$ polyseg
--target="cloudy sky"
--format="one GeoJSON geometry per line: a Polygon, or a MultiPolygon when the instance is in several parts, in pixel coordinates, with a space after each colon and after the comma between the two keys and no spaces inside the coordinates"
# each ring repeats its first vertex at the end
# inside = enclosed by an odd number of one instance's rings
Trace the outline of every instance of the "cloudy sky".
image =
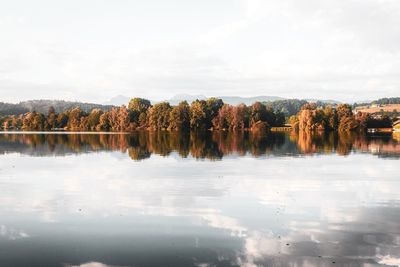
{"type": "Polygon", "coordinates": [[[353,101],[400,95],[400,0],[304,0],[203,0],[199,1],[179,0],[120,0],[116,1],[106,0],[41,0],[31,1],[14,0],[0,2],[0,101],[16,102],[28,99],[60,99],[88,101],[101,103],[116,95],[139,96],[157,100],[171,98],[174,94],[235,95],[243,96],[270,95],[292,98],[317,98],[353,101]]]}

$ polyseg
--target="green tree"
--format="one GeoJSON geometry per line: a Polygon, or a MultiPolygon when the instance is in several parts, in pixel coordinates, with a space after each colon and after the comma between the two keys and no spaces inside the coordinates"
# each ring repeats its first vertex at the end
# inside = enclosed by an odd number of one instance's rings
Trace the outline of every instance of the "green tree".
{"type": "Polygon", "coordinates": [[[259,122],[266,122],[267,120],[267,113],[266,106],[260,102],[256,102],[250,106],[250,127],[252,127],[254,125],[259,122]]]}
{"type": "Polygon", "coordinates": [[[223,101],[220,99],[212,97],[213,98],[209,98],[206,102],[206,119],[205,124],[206,122],[205,128],[208,129],[212,127],[212,120],[217,116],[219,111],[224,105],[223,101]]]}
{"type": "Polygon", "coordinates": [[[138,126],[144,127],[146,125],[147,119],[147,115],[148,111],[151,106],[151,104],[149,100],[141,98],[132,98],[129,103],[128,108],[131,112],[131,121],[135,122],[138,126]]]}
{"type": "Polygon", "coordinates": [[[134,112],[142,113],[147,111],[151,106],[151,104],[149,100],[141,98],[135,98],[131,99],[128,105],[128,109],[129,109],[134,112]]]}
{"type": "Polygon", "coordinates": [[[331,105],[327,105],[324,109],[323,113],[324,113],[325,126],[330,130],[336,130],[338,127],[338,117],[336,109],[332,108],[332,106],[331,105]]]}

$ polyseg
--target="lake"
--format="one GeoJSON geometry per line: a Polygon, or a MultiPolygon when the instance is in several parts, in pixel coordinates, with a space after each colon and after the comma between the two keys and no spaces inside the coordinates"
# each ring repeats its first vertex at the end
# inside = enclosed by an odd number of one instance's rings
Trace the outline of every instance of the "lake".
{"type": "Polygon", "coordinates": [[[244,133],[191,133],[139,132],[131,134],[55,133],[12,133],[0,133],[0,266],[70,266],[93,267],[120,266],[247,266],[400,266],[400,142],[398,137],[390,135],[380,136],[277,133],[267,135],[244,133]]]}

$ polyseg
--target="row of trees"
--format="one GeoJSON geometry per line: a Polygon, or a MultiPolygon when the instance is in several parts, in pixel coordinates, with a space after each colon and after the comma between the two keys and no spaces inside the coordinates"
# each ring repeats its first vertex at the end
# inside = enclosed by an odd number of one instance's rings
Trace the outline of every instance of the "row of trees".
{"type": "Polygon", "coordinates": [[[152,105],[149,100],[139,98],[135,98],[130,101],[129,106],[114,107],[109,111],[104,111],[100,109],[94,109],[87,113],[83,111],[78,107],[57,114],[52,106],[46,115],[38,112],[28,112],[24,114],[8,116],[0,118],[0,123],[4,129],[17,129],[38,131],[47,130],[65,129],[72,131],[131,131],[136,129],[165,130],[213,129],[220,130],[239,130],[243,129],[260,130],[265,130],[269,127],[276,126],[282,126],[285,122],[285,117],[283,113],[279,112],[274,112],[273,108],[257,102],[250,106],[242,104],[235,106],[224,104],[221,99],[213,98],[206,100],[197,100],[192,102],[190,106],[185,100],[174,107],[167,102],[163,102],[152,105]]]}
{"type": "Polygon", "coordinates": [[[392,120],[387,116],[383,116],[378,119],[371,117],[370,114],[358,112],[357,114],[354,114],[350,105],[346,104],[340,104],[334,108],[329,105],[322,108],[312,103],[307,103],[302,108],[298,114],[290,117],[289,121],[293,128],[303,131],[311,131],[315,130],[322,131],[351,131],[360,130],[362,131],[368,128],[392,128],[392,120]]]}

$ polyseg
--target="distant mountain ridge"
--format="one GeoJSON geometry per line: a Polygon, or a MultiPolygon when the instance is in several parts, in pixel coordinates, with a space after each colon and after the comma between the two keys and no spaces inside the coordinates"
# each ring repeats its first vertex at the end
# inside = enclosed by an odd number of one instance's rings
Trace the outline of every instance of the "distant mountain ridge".
{"type": "MultiPolygon", "coordinates": [[[[220,98],[225,103],[233,105],[237,105],[243,103],[247,105],[251,105],[255,102],[268,102],[278,100],[282,100],[286,99],[281,97],[275,96],[258,96],[250,97],[228,96],[215,96],[216,98],[220,98]]],[[[211,98],[204,95],[178,94],[169,99],[162,100],[168,102],[172,105],[177,105],[182,101],[186,101],[190,104],[192,101],[199,100],[205,100],[211,98]]],[[[124,95],[119,95],[112,98],[108,101],[107,101],[102,104],[113,105],[123,105],[121,104],[127,105],[132,97],[122,96],[124,95]]],[[[157,101],[151,100],[152,104],[157,103],[163,101],[157,101]]]]}
{"type": "Polygon", "coordinates": [[[120,95],[118,95],[114,97],[107,101],[102,103],[103,105],[107,105],[118,106],[125,105],[127,106],[131,98],[126,96],[120,95]]]}
{"type": "Polygon", "coordinates": [[[55,111],[58,113],[74,108],[78,107],[85,112],[89,112],[93,109],[97,108],[106,111],[111,110],[112,106],[110,105],[104,105],[92,103],[86,103],[74,101],[54,100],[29,100],[27,101],[23,101],[17,104],[5,103],[0,102],[0,115],[16,115],[23,114],[27,112],[35,111],[39,113],[47,114],[49,108],[54,107],[55,111]]]}

